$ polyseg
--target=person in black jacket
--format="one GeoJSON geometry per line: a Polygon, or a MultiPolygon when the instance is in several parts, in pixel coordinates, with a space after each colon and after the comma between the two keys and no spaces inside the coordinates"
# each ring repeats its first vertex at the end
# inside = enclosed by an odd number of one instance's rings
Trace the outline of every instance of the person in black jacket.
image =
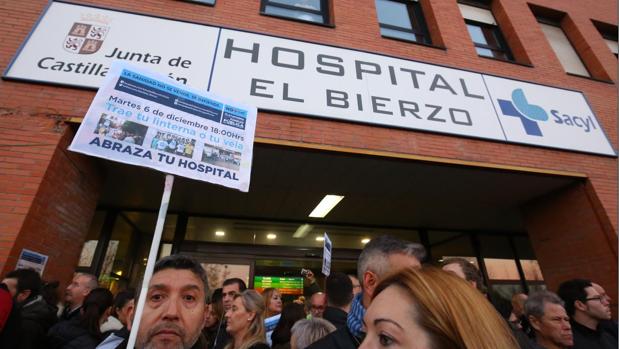
{"type": "Polygon", "coordinates": [[[390,273],[403,269],[413,267],[421,267],[421,262],[425,257],[425,249],[421,244],[407,242],[391,236],[384,235],[373,239],[367,243],[359,257],[357,268],[363,291],[353,298],[350,310],[347,316],[347,326],[339,329],[311,345],[307,349],[354,349],[359,347],[364,336],[363,327],[363,318],[372,298],[375,289],[379,282],[390,273]]]}
{"type": "Polygon", "coordinates": [[[271,337],[272,343],[272,349],[290,349],[291,331],[294,324],[298,321],[306,318],[305,308],[303,305],[295,303],[290,303],[285,305],[281,313],[281,317],[274,330],[271,337]]]}
{"type": "Polygon", "coordinates": [[[352,281],[346,274],[337,272],[335,273],[331,273],[327,278],[326,283],[327,301],[328,305],[323,314],[323,318],[329,321],[337,328],[346,327],[347,316],[350,308],[353,297],[353,292],[352,281]]]}
{"type": "Polygon", "coordinates": [[[574,279],[562,283],[559,287],[557,294],[565,301],[565,309],[570,317],[574,344],[572,349],[617,349],[617,339],[599,326],[602,321],[606,321],[611,319],[611,312],[608,299],[599,293],[593,286],[590,280],[580,279],[574,279]]]}
{"type": "Polygon", "coordinates": [[[54,349],[94,349],[105,338],[100,331],[101,324],[106,321],[112,310],[114,298],[111,292],[104,288],[97,288],[89,292],[84,301],[82,307],[81,313],[78,317],[58,323],[51,328],[48,333],[48,338],[49,348],[54,349]]]}
{"type": "Polygon", "coordinates": [[[14,304],[14,309],[9,319],[10,323],[2,334],[0,341],[0,348],[36,349],[45,347],[45,336],[48,330],[56,321],[55,309],[47,304],[41,295],[42,282],[39,274],[33,270],[27,269],[18,269],[7,274],[5,278],[6,282],[13,283],[15,287],[13,296],[14,304]]]}

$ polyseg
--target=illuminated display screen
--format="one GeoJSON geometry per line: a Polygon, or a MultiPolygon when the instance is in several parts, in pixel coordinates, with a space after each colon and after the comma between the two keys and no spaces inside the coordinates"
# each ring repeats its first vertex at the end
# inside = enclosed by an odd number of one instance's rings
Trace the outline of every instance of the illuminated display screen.
{"type": "Polygon", "coordinates": [[[261,276],[254,276],[254,289],[259,292],[262,293],[263,290],[267,288],[277,288],[282,295],[303,295],[303,277],[283,277],[261,276]]]}

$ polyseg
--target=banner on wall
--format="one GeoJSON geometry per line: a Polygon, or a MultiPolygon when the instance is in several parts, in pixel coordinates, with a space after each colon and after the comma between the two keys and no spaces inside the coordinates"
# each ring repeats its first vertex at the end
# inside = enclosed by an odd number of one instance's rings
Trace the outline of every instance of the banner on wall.
{"type": "Polygon", "coordinates": [[[85,87],[99,87],[107,75],[114,60],[124,60],[159,73],[179,82],[195,88],[206,89],[218,34],[218,28],[165,19],[61,2],[51,2],[36,28],[28,38],[19,55],[5,73],[5,77],[17,77],[33,81],[50,82],[85,87]]]}
{"type": "Polygon", "coordinates": [[[193,179],[217,184],[247,192],[249,188],[257,108],[237,103],[228,99],[197,91],[177,83],[164,76],[150,72],[123,62],[115,62],[108,73],[106,81],[99,89],[69,149],[81,153],[124,163],[141,166],[193,179]]]}
{"type": "Polygon", "coordinates": [[[5,78],[97,88],[108,73],[111,62],[116,59],[156,71],[170,79],[199,90],[233,97],[240,102],[256,106],[262,110],[385,126],[608,155],[617,155],[583,93],[453,68],[355,50],[247,32],[55,1],[50,5],[5,73],[5,78]]]}

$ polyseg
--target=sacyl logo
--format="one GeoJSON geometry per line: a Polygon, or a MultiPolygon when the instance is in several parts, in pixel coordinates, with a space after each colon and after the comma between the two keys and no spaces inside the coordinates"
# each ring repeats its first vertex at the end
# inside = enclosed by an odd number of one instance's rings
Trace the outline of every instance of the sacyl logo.
{"type": "MultiPolygon", "coordinates": [[[[537,122],[545,122],[550,119],[546,111],[538,105],[530,104],[526,98],[522,89],[519,88],[512,91],[512,100],[506,100],[498,99],[499,105],[503,114],[507,116],[519,118],[527,134],[533,136],[543,136],[540,128],[537,122]]],[[[596,124],[591,116],[575,116],[559,112],[558,110],[553,109],[549,111],[553,117],[552,121],[558,125],[581,128],[584,132],[588,133],[592,130],[598,130],[596,124]]]]}
{"type": "Polygon", "coordinates": [[[519,88],[512,91],[512,101],[506,100],[498,99],[499,105],[504,115],[514,117],[519,117],[527,135],[535,136],[543,136],[537,122],[542,121],[548,121],[548,115],[544,109],[537,105],[529,104],[524,94],[523,90],[519,88]]]}

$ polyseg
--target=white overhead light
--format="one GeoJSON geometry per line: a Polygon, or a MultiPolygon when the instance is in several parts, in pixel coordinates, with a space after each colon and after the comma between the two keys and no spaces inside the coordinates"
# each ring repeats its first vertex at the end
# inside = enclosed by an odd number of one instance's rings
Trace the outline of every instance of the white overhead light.
{"type": "Polygon", "coordinates": [[[367,244],[370,240],[369,238],[365,238],[361,240],[362,245],[363,244],[367,244]]]}
{"type": "Polygon", "coordinates": [[[315,240],[320,242],[324,241],[324,237],[322,236],[317,236],[315,239],[315,240]]]}
{"type": "Polygon", "coordinates": [[[215,235],[220,237],[225,236],[225,232],[223,231],[217,231],[216,230],[215,235]]]}
{"type": "Polygon", "coordinates": [[[277,235],[272,233],[270,233],[266,235],[267,239],[271,240],[276,239],[277,235]]]}
{"type": "Polygon", "coordinates": [[[304,238],[312,229],[313,228],[312,225],[308,224],[301,224],[303,225],[299,226],[295,232],[292,237],[295,238],[304,238]]]}
{"type": "Polygon", "coordinates": [[[333,195],[326,195],[321,201],[314,209],[309,215],[309,217],[318,218],[324,218],[345,196],[333,195]]]}

